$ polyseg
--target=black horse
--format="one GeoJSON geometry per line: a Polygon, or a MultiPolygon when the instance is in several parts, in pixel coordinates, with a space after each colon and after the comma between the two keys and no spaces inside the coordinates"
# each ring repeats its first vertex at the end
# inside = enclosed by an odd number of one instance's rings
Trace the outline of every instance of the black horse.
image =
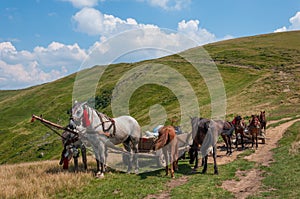
{"type": "Polygon", "coordinates": [[[216,159],[217,155],[216,156],[217,149],[216,145],[219,137],[221,135],[226,145],[227,151],[226,155],[231,155],[232,152],[231,147],[231,137],[233,133],[234,129],[233,122],[229,122],[221,120],[211,120],[203,118],[197,118],[195,117],[191,119],[192,127],[193,144],[191,146],[189,151],[190,161],[191,165],[195,161],[194,171],[198,168],[198,154],[199,148],[202,155],[202,163],[203,167],[202,174],[206,173],[207,169],[207,161],[209,152],[212,152],[213,157],[214,161],[214,174],[218,174],[218,171],[216,159]],[[201,144],[201,149],[200,147],[201,144]]]}

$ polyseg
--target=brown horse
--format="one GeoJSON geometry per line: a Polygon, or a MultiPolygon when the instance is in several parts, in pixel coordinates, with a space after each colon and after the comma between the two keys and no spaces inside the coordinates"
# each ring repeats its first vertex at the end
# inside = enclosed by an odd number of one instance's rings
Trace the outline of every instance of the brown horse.
{"type": "Polygon", "coordinates": [[[221,135],[221,136],[223,139],[225,143],[227,152],[226,153],[227,156],[231,156],[232,154],[232,142],[231,140],[234,129],[235,131],[235,127],[233,123],[234,122],[222,121],[218,121],[225,124],[223,124],[223,129],[221,135]]]}
{"type": "Polygon", "coordinates": [[[261,126],[261,130],[264,130],[264,134],[266,134],[266,126],[267,122],[265,114],[265,111],[261,111],[260,114],[259,119],[261,126]]]}
{"type": "Polygon", "coordinates": [[[252,137],[252,149],[254,145],[255,142],[256,146],[256,150],[258,147],[258,136],[261,130],[261,126],[260,124],[258,115],[252,115],[252,120],[251,118],[250,123],[248,127],[250,133],[252,137]]]}
{"type": "Polygon", "coordinates": [[[165,126],[159,129],[159,135],[157,139],[154,144],[154,150],[156,151],[162,148],[163,153],[166,161],[166,166],[165,168],[166,174],[167,176],[169,171],[168,162],[169,158],[168,158],[170,155],[170,163],[171,177],[174,178],[174,170],[177,170],[178,168],[178,142],[177,137],[175,132],[175,128],[172,126],[165,126]]]}
{"type": "Polygon", "coordinates": [[[239,136],[240,136],[242,148],[243,151],[244,149],[244,133],[246,126],[245,122],[244,121],[241,116],[237,116],[236,118],[235,116],[235,121],[234,126],[235,126],[236,142],[236,149],[237,151],[239,142],[238,140],[239,136]]]}

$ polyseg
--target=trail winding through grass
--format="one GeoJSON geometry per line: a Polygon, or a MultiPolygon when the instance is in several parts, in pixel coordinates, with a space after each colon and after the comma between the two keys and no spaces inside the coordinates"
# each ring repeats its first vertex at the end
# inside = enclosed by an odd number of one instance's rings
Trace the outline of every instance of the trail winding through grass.
{"type": "MultiPolygon", "coordinates": [[[[267,129],[266,142],[265,144],[260,144],[258,149],[253,154],[243,157],[250,161],[256,162],[257,165],[269,166],[269,165],[273,160],[272,155],[273,157],[272,149],[276,148],[278,141],[280,140],[287,129],[296,122],[300,120],[298,119],[291,120],[291,118],[286,118],[276,121],[271,121],[268,123],[276,123],[281,122],[287,120],[291,121],[288,121],[275,127],[271,127],[267,129]]],[[[235,197],[241,199],[246,198],[251,195],[253,195],[258,192],[263,178],[262,175],[262,171],[258,169],[253,169],[249,171],[236,171],[236,177],[240,180],[229,180],[223,182],[222,187],[223,188],[233,193],[235,197]]],[[[167,185],[167,190],[157,194],[151,194],[143,199],[148,199],[152,198],[161,199],[171,198],[170,191],[178,186],[179,186],[188,182],[188,176],[184,176],[171,180],[167,185]]],[[[217,161],[219,165],[228,163],[234,161],[237,157],[243,151],[235,151],[231,157],[226,156],[226,151],[218,151],[218,159],[217,161]]]]}

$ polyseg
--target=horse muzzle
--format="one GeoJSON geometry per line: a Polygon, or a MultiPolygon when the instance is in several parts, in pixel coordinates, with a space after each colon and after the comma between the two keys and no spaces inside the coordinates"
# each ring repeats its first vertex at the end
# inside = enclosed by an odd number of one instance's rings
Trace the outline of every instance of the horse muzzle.
{"type": "Polygon", "coordinates": [[[82,122],[81,123],[81,119],[77,119],[71,118],[69,122],[69,126],[74,129],[76,129],[76,126],[80,126],[82,122]]]}

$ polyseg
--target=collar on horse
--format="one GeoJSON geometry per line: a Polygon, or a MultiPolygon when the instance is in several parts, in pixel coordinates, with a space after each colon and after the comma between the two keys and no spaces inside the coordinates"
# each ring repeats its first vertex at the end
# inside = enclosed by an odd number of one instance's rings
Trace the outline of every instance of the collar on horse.
{"type": "Polygon", "coordinates": [[[102,127],[104,134],[108,137],[110,137],[115,136],[116,130],[115,121],[111,118],[105,115],[100,113],[97,110],[96,112],[101,122],[100,124],[95,127],[96,128],[101,125],[102,125],[102,127]],[[105,123],[106,123],[109,122],[111,123],[109,127],[105,129],[105,123]],[[103,115],[107,120],[108,121],[103,121],[103,119],[101,115],[103,115]],[[108,132],[112,129],[110,128],[113,128],[113,132],[112,134],[108,132]]]}
{"type": "MultiPolygon", "coordinates": [[[[100,124],[99,124],[92,128],[96,129],[100,126],[102,126],[103,133],[99,133],[102,134],[103,134],[108,137],[112,137],[115,136],[116,129],[115,122],[112,118],[109,117],[104,114],[101,113],[96,110],[95,111],[100,120],[100,124]],[[109,127],[107,128],[105,128],[105,123],[107,123],[109,122],[111,123],[109,127]],[[113,132],[111,133],[108,131],[112,130],[110,129],[113,128],[113,132]],[[107,119],[104,121],[103,117],[107,119]]],[[[92,125],[93,121],[93,115],[91,112],[91,108],[87,106],[86,107],[82,107],[84,108],[83,115],[83,122],[85,127],[89,127],[92,125]],[[89,116],[91,116],[91,120],[90,121],[89,116]]]]}

